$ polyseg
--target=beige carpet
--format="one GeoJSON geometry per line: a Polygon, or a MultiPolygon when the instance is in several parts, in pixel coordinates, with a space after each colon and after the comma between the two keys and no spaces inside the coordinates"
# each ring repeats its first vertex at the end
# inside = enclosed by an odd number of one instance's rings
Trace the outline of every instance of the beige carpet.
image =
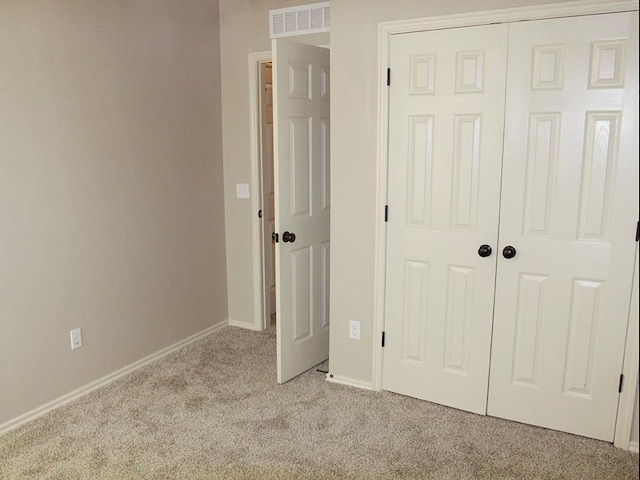
{"type": "Polygon", "coordinates": [[[0,437],[0,479],[389,479],[638,479],[638,455],[620,450],[606,443],[493,418],[470,414],[386,392],[378,393],[326,383],[323,374],[313,369],[281,387],[275,383],[275,341],[273,332],[261,333],[225,328],[70,404],[0,437]]]}

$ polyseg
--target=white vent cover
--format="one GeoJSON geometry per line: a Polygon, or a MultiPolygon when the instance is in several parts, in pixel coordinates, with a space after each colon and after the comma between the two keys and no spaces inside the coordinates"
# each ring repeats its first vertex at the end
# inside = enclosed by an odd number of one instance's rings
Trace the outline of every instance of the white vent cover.
{"type": "Polygon", "coordinates": [[[269,10],[270,26],[270,37],[275,38],[315,33],[328,32],[330,28],[330,10],[329,1],[318,3],[278,9],[269,10]]]}

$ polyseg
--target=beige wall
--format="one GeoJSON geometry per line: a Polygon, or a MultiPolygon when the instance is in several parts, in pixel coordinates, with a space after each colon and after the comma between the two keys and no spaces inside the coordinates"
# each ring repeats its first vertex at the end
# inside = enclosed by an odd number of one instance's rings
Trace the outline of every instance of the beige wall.
{"type": "Polygon", "coordinates": [[[218,1],[124,0],[113,1],[49,0],[5,0],[0,3],[0,426],[12,419],[163,348],[227,319],[221,135],[218,1]],[[69,329],[82,327],[84,346],[72,352],[69,345],[69,329]]]}
{"type": "MultiPolygon", "coordinates": [[[[252,256],[252,228],[259,220],[250,199],[236,199],[236,184],[241,183],[251,184],[250,134],[248,70],[248,57],[250,52],[271,51],[268,13],[270,9],[289,7],[314,2],[301,0],[220,0],[221,36],[223,134],[225,189],[225,213],[227,245],[228,290],[229,319],[235,323],[249,327],[253,325],[256,317],[253,300],[253,279],[255,274],[252,256]]],[[[324,45],[329,43],[328,33],[287,38],[293,41],[315,45],[324,45]]],[[[252,197],[259,192],[251,191],[252,197]]]]}

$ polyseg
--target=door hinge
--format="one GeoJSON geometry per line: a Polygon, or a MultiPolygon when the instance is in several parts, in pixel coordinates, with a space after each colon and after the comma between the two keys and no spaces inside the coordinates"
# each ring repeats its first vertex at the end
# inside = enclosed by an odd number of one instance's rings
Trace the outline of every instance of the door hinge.
{"type": "Polygon", "coordinates": [[[262,218],[262,210],[259,210],[258,213],[258,218],[262,218]]]}
{"type": "Polygon", "coordinates": [[[383,347],[385,347],[385,333],[383,330],[382,334],[382,338],[381,345],[383,347]]]}
{"type": "Polygon", "coordinates": [[[391,72],[390,68],[387,68],[387,86],[390,86],[391,76],[391,72]]]}
{"type": "Polygon", "coordinates": [[[623,388],[624,375],[622,374],[620,374],[619,383],[618,393],[621,393],[623,388]]]}
{"type": "Polygon", "coordinates": [[[271,236],[274,243],[279,243],[279,237],[278,233],[274,232],[273,232],[271,236]]]}
{"type": "Polygon", "coordinates": [[[388,205],[385,205],[385,212],[384,214],[385,222],[388,222],[388,205]]]}
{"type": "Polygon", "coordinates": [[[635,239],[637,243],[640,239],[640,220],[638,223],[637,221],[636,237],[635,239]]]}

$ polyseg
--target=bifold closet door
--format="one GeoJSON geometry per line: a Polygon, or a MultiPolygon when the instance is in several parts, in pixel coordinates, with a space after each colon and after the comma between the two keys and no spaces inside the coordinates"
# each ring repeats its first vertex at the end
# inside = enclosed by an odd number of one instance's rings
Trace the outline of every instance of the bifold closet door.
{"type": "Polygon", "coordinates": [[[488,414],[609,441],[613,440],[636,247],[635,235],[638,212],[638,33],[637,12],[518,23],[510,25],[504,160],[495,311],[488,407],[488,414]],[[516,255],[505,259],[502,250],[511,245],[516,255]]]}
{"type": "Polygon", "coordinates": [[[397,35],[391,37],[390,136],[388,211],[386,319],[383,382],[384,389],[483,414],[486,410],[495,275],[504,112],[504,98],[506,67],[507,24],[397,35]]]}

